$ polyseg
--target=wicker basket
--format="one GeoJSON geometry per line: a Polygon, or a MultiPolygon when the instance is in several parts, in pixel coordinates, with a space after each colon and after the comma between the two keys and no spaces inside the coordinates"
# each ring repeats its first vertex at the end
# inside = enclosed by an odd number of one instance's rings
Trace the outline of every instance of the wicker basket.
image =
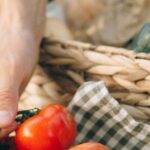
{"type": "Polygon", "coordinates": [[[135,118],[139,121],[141,121],[149,123],[150,121],[150,55],[142,53],[137,53],[121,48],[112,47],[104,46],[96,46],[86,43],[79,42],[75,41],[55,41],[45,40],[42,48],[41,53],[40,63],[42,66],[56,83],[61,87],[61,93],[70,95],[64,99],[66,101],[71,100],[70,94],[72,97],[77,89],[83,82],[91,80],[104,80],[109,90],[113,97],[117,99],[122,106],[135,118]]]}
{"type": "Polygon", "coordinates": [[[30,109],[34,108],[35,107],[41,108],[51,103],[61,103],[66,105],[70,99],[71,99],[72,95],[68,93],[64,93],[59,85],[49,76],[47,76],[47,75],[40,66],[37,66],[33,75],[25,90],[20,99],[19,104],[19,110],[30,109]]]}

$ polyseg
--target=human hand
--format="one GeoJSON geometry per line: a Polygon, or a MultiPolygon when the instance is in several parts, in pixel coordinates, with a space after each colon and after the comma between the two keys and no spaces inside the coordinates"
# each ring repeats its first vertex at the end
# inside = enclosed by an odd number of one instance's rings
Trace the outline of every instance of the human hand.
{"type": "Polygon", "coordinates": [[[26,85],[38,60],[39,49],[39,45],[41,40],[43,36],[45,17],[46,4],[47,0],[16,0],[11,1],[7,0],[1,0],[0,3],[0,62],[0,130],[1,128],[0,134],[0,138],[5,136],[17,127],[17,123],[15,122],[15,118],[17,110],[17,105],[19,97],[26,85]]]}
{"type": "Polygon", "coordinates": [[[0,101],[0,127],[1,129],[0,133],[0,137],[4,137],[3,136],[8,134],[8,133],[16,128],[17,124],[15,121],[16,111],[17,113],[17,105],[19,97],[19,96],[25,87],[32,73],[33,69],[37,62],[38,58],[39,48],[38,50],[39,43],[38,45],[39,42],[35,40],[30,30],[20,29],[12,27],[13,28],[2,27],[1,25],[0,29],[4,29],[0,31],[0,42],[1,40],[0,49],[0,101]]]}

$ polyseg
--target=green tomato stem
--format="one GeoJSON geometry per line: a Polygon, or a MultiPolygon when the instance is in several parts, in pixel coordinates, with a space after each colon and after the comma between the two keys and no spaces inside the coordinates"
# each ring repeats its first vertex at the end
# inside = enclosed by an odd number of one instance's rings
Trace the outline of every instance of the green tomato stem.
{"type": "Polygon", "coordinates": [[[18,112],[16,116],[16,121],[21,123],[25,121],[27,119],[35,115],[39,114],[40,110],[39,108],[32,108],[34,109],[27,110],[23,110],[18,112]]]}

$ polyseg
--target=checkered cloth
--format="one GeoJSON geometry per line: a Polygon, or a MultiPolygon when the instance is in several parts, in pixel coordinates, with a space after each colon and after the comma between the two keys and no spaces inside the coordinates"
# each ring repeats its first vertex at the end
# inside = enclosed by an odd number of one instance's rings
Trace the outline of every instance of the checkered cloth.
{"type": "Polygon", "coordinates": [[[138,122],[133,119],[124,108],[121,108],[118,102],[112,97],[110,95],[104,83],[102,81],[98,82],[87,82],[82,85],[78,90],[73,99],[70,103],[68,107],[75,117],[77,124],[78,134],[76,140],[76,145],[81,143],[90,141],[94,141],[102,143],[112,150],[150,150],[150,125],[138,122]]]}

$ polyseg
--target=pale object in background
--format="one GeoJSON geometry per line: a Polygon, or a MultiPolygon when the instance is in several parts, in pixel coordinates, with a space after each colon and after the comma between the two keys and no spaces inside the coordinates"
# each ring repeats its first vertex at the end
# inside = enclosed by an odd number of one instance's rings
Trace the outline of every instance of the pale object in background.
{"type": "Polygon", "coordinates": [[[92,42],[97,44],[101,44],[119,46],[123,46],[132,39],[134,35],[138,32],[143,25],[145,23],[149,21],[150,19],[150,1],[148,0],[93,0],[58,0],[60,5],[60,3],[61,3],[64,9],[65,15],[67,22],[70,26],[70,27],[74,32],[75,37],[76,35],[76,39],[79,39],[85,41],[92,42]]]}
{"type": "Polygon", "coordinates": [[[73,36],[70,30],[65,22],[59,19],[52,17],[47,17],[46,21],[45,36],[46,37],[50,39],[65,40],[73,39],[73,36]]]}
{"type": "Polygon", "coordinates": [[[77,40],[84,40],[84,41],[88,40],[87,34],[86,32],[88,25],[89,27],[92,22],[93,24],[93,22],[101,10],[101,8],[102,8],[100,3],[99,0],[56,0],[57,3],[63,7],[65,18],[67,23],[74,34],[77,40]]]}
{"type": "Polygon", "coordinates": [[[62,20],[64,20],[64,14],[63,10],[62,5],[61,5],[55,1],[51,1],[53,2],[48,3],[47,7],[46,16],[48,17],[52,17],[62,20]]]}

